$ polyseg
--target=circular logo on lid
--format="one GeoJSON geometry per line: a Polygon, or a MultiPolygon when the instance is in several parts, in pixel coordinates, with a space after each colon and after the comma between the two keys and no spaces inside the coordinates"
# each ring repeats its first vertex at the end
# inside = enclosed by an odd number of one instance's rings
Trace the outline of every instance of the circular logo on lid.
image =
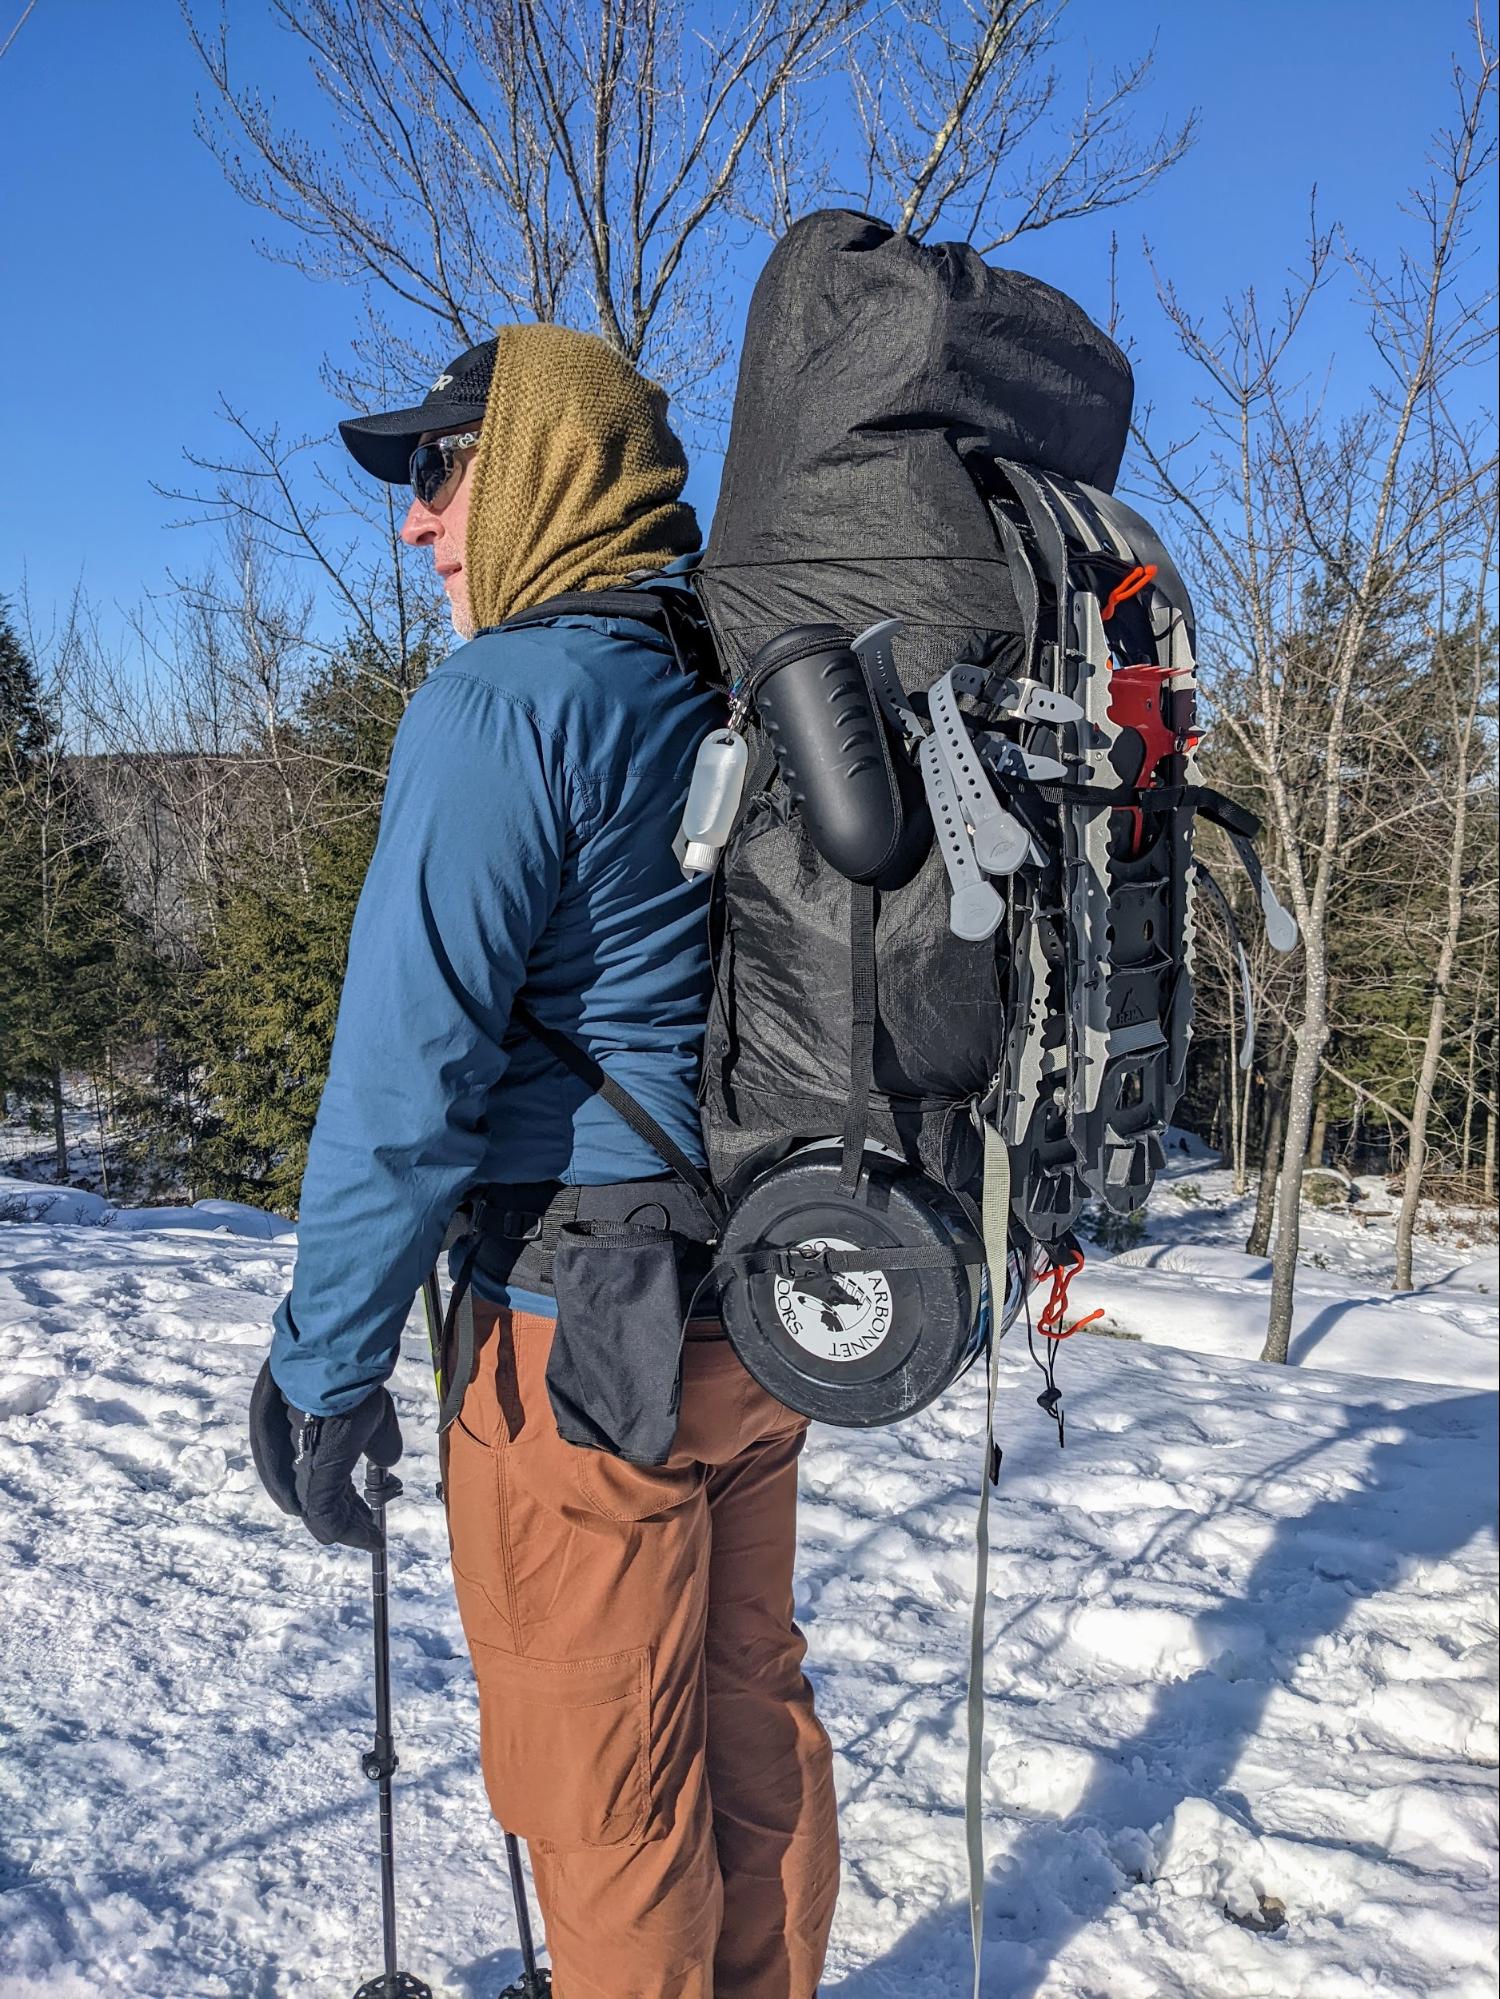
{"type": "MultiPolygon", "coordinates": [[[[777,1278],[774,1289],[775,1308],[785,1332],[802,1349],[824,1361],[849,1364],[862,1360],[882,1343],[891,1330],[893,1305],[889,1282],[881,1270],[811,1274],[795,1278],[777,1278]]],[[[797,1245],[803,1252],[854,1250],[859,1245],[837,1238],[815,1238],[797,1245]]]]}

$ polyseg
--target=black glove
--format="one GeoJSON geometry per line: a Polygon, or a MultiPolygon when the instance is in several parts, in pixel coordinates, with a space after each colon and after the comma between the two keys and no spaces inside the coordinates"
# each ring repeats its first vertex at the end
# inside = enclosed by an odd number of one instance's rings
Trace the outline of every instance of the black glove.
{"type": "Polygon", "coordinates": [[[300,1518],[320,1545],[340,1544],[376,1553],[381,1543],[371,1511],[351,1481],[362,1455],[386,1470],[399,1461],[403,1446],[393,1401],[384,1386],[375,1389],[355,1408],[338,1416],[311,1416],[290,1406],[272,1377],[268,1360],[255,1383],[250,1410],[250,1441],[255,1468],[265,1488],[283,1512],[300,1518]]]}

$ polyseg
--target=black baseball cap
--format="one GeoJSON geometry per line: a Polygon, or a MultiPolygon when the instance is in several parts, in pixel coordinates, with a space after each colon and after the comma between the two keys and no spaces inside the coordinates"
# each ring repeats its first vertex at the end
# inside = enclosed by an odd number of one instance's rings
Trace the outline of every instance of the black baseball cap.
{"type": "Polygon", "coordinates": [[[360,467],[388,484],[406,483],[411,456],[423,434],[478,426],[483,419],[495,362],[497,338],[493,337],[463,352],[439,374],[421,404],[401,410],[340,421],[339,431],[347,448],[360,467]]]}

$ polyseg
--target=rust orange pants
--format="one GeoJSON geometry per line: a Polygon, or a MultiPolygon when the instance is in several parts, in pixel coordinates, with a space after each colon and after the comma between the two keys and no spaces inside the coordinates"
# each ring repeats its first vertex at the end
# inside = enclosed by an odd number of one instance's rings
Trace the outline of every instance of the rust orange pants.
{"type": "Polygon", "coordinates": [[[821,1970],[838,1887],[837,1823],[828,1739],[815,1716],[792,1599],[797,1466],[805,1425],[755,1385],[722,1337],[690,1337],[685,1350],[679,1436],[667,1465],[648,1471],[559,1438],[544,1383],[552,1321],[477,1304],[479,1369],[448,1439],[446,1482],[456,1592],[479,1683],[483,1774],[496,1818],[528,1841],[558,1999],[812,1999],[821,1970]]]}

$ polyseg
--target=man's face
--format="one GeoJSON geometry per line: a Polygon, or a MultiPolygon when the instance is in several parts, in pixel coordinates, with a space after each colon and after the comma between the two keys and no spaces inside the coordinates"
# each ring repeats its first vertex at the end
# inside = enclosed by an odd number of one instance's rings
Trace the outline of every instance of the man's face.
{"type": "MultiPolygon", "coordinates": [[[[475,628],[470,606],[464,563],[473,471],[478,448],[471,446],[456,452],[452,475],[430,504],[415,497],[400,530],[402,540],[410,547],[431,549],[434,564],[449,600],[451,621],[458,636],[466,640],[473,637],[475,628]]],[[[427,433],[420,441],[430,443],[446,433],[427,433]]]]}

